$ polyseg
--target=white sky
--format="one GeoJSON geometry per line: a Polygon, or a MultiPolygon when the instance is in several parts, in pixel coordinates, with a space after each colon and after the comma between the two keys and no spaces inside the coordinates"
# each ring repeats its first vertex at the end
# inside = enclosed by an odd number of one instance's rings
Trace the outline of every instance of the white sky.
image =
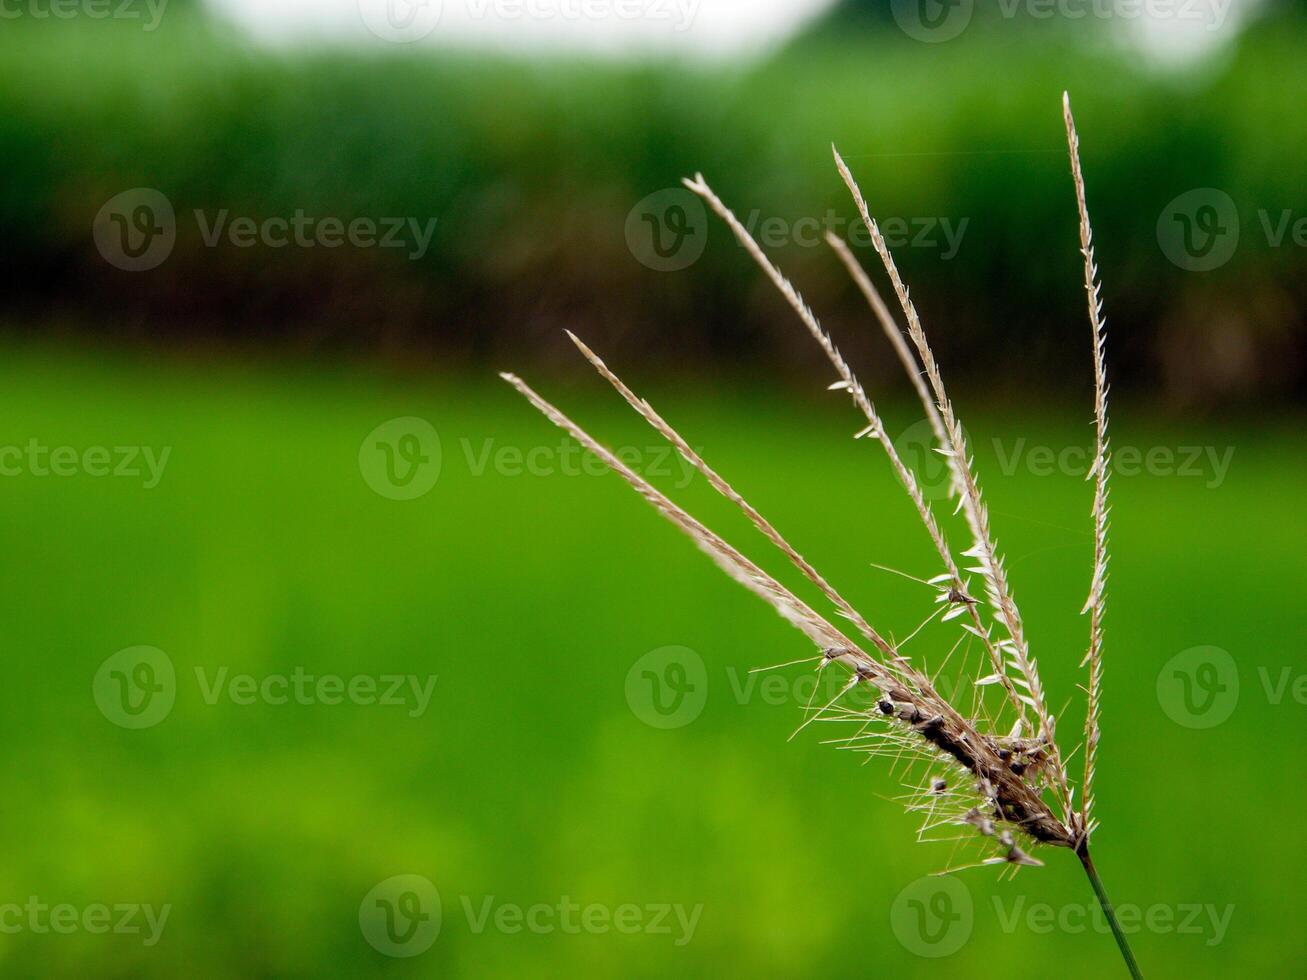
{"type": "Polygon", "coordinates": [[[782,41],[811,18],[831,7],[836,0],[208,0],[210,6],[223,12],[261,39],[275,43],[315,40],[368,43],[398,42],[411,46],[449,44],[514,49],[550,48],[615,54],[647,52],[699,55],[728,55],[756,51],[782,41]]]}
{"type": "MultiPolygon", "coordinates": [[[[717,57],[764,52],[831,7],[837,0],[206,0],[210,5],[262,41],[275,44],[319,42],[417,47],[446,44],[525,51],[558,50],[620,55],[642,53],[717,57]]],[[[1185,63],[1223,48],[1247,18],[1265,0],[1119,0],[1114,12],[1110,0],[1008,0],[999,6],[1013,19],[1063,16],[1081,18],[1108,15],[1124,40],[1156,63],[1185,63]]],[[[915,0],[883,0],[887,3],[911,3],[915,0]]],[[[959,0],[964,6],[984,0],[959,0]]]]}

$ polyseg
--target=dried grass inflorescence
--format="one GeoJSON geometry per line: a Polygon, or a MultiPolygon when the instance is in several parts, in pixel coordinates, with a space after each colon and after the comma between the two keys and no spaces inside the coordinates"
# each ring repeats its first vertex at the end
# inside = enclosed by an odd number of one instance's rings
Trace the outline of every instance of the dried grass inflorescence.
{"type": "Polygon", "coordinates": [[[858,185],[837,151],[834,158],[886,272],[906,327],[906,338],[869,277],[845,243],[832,235],[827,239],[862,292],[911,379],[950,474],[950,492],[970,538],[965,549],[956,553],[915,473],[887,433],[874,404],[808,305],[701,176],[685,182],[727,225],[791,307],[833,366],[837,378],[830,389],[847,394],[865,423],[855,437],[879,444],[916,510],[939,561],[939,574],[922,582],[935,592],[936,609],[907,639],[898,642],[875,628],[665,420],[578,338],[568,335],[599,373],[799,570],[858,636],[857,640],[668,498],[515,376],[503,374],[534,406],[612,468],[734,578],[766,601],[813,642],[818,652],[809,660],[819,672],[840,664],[848,673],[833,700],[806,709],[801,731],[814,722],[851,724],[853,731],[832,741],[847,749],[906,762],[907,806],[926,815],[920,838],[982,842],[981,863],[1015,868],[1041,863],[1031,855],[1040,844],[1074,849],[1088,866],[1088,840],[1094,829],[1092,786],[1099,725],[1108,522],[1107,378],[1104,362],[1104,326],[1076,133],[1066,97],[1064,113],[1077,205],[1092,337],[1095,388],[1094,539],[1092,584],[1084,612],[1090,616],[1085,744],[1078,803],[1067,760],[1056,741],[1056,725],[991,526],[970,450],[914,304],[858,185]],[[947,655],[930,671],[903,649],[928,624],[938,621],[957,633],[947,655]],[[942,694],[941,673],[956,654],[965,682],[942,694]]]}

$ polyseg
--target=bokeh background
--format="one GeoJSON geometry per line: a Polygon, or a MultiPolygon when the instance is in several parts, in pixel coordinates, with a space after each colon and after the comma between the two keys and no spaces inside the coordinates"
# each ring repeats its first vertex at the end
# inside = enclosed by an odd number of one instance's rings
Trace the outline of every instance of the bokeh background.
{"type": "MultiPolygon", "coordinates": [[[[801,287],[857,368],[930,488],[941,489],[908,384],[820,232],[836,230],[872,260],[830,157],[837,142],[890,233],[967,427],[1044,675],[1074,745],[1089,563],[1090,348],[1059,99],[1069,89],[1076,106],[1109,320],[1115,445],[1138,453],[1117,478],[1096,860],[1117,903],[1140,912],[1134,948],[1148,976],[1292,975],[1302,969],[1302,806],[1305,383],[1304,8],[1291,2],[824,2],[812,0],[494,4],[471,0],[6,0],[0,8],[0,519],[7,674],[1,687],[0,972],[15,977],[1124,976],[1070,854],[1006,882],[981,869],[933,892],[951,849],[918,845],[886,763],[830,750],[813,730],[786,744],[811,689],[802,669],[766,684],[749,669],[807,656],[806,642],[577,451],[495,377],[511,368],[760,559],[757,536],[677,463],[573,351],[562,330],[581,334],[883,628],[904,637],[932,604],[921,586],[870,565],[932,575],[931,552],[905,498],[843,400],[823,393],[830,370],[740,248],[679,187],[701,170],[801,287]],[[366,695],[396,676],[400,705],[366,695]]],[[[913,641],[928,662],[947,651],[942,630],[913,641]]]]}

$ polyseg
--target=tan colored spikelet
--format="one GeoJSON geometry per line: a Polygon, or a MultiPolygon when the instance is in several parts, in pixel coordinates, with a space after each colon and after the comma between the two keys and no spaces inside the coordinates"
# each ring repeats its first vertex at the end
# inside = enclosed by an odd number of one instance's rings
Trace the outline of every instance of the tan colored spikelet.
{"type": "Polygon", "coordinates": [[[1090,637],[1083,665],[1088,667],[1086,726],[1079,829],[1087,840],[1094,830],[1092,811],[1094,802],[1093,785],[1097,750],[1100,739],[1103,625],[1105,611],[1108,556],[1110,452],[1108,430],[1108,385],[1105,361],[1106,329],[1079,151],[1079,141],[1070,107],[1069,94],[1063,93],[1063,111],[1078,211],[1080,242],[1084,263],[1084,276],[1092,338],[1095,390],[1095,454],[1089,477],[1096,481],[1092,514],[1094,526],[1093,567],[1089,595],[1082,612],[1090,614],[1090,637]]]}

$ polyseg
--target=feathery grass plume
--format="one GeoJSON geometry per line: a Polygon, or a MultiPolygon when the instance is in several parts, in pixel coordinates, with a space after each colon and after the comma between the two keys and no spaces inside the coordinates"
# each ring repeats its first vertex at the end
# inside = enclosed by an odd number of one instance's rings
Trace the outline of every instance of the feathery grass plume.
{"type": "Polygon", "coordinates": [[[1064,113],[1077,207],[1092,336],[1095,379],[1094,561],[1089,598],[1083,611],[1090,615],[1085,756],[1078,810],[1066,762],[1055,740],[1056,727],[990,525],[966,439],[908,290],[854,179],[836,151],[836,164],[870,233],[905,318],[909,345],[871,280],[843,241],[829,235],[828,241],[855,280],[913,382],[950,473],[951,487],[973,541],[963,555],[977,564],[962,570],[912,468],[903,461],[871,399],[805,301],[701,176],[685,182],[727,224],[822,349],[838,376],[831,389],[847,393],[867,424],[854,437],[879,442],[925,528],[944,571],[922,582],[934,592],[936,609],[901,642],[887,636],[858,611],[646,401],[634,393],[590,348],[569,332],[578,349],[617,393],[754,525],[866,642],[859,645],[798,595],[663,494],[514,374],[501,375],[547,418],[600,459],[737,580],[807,636],[818,652],[804,661],[820,672],[838,663],[849,674],[828,704],[806,707],[798,732],[817,722],[853,725],[852,733],[825,741],[845,750],[906,760],[907,809],[926,815],[918,838],[979,843],[983,856],[977,863],[1016,870],[1043,863],[1032,855],[1040,845],[1071,849],[1082,862],[1133,977],[1142,977],[1088,852],[1094,827],[1092,786],[1099,729],[1107,553],[1109,448],[1104,323],[1076,132],[1065,95],[1064,113]],[[931,670],[903,649],[935,621],[958,623],[948,629],[943,660],[931,670]],[[960,647],[965,671],[974,644],[979,644],[977,676],[945,698],[938,678],[960,647]],[[987,607],[971,597],[966,572],[982,577],[987,607]]]}
{"type": "Polygon", "coordinates": [[[1081,808],[1075,822],[1079,840],[1076,851],[1104,910],[1122,954],[1134,978],[1142,975],[1097,873],[1089,851],[1089,842],[1098,822],[1091,816],[1094,802],[1093,784],[1100,731],[1102,672],[1103,621],[1106,605],[1109,516],[1108,486],[1111,461],[1108,432],[1108,385],[1105,360],[1106,328],[1079,147],[1079,140],[1067,92],[1063,94],[1063,112],[1079,221],[1079,232],[1093,353],[1095,396],[1095,459],[1087,478],[1096,481],[1092,514],[1094,525],[1093,566],[1089,595],[1081,614],[1090,613],[1090,637],[1082,667],[1088,665],[1088,675],[1083,774],[1081,786],[1081,808]]]}
{"type": "Polygon", "coordinates": [[[1080,830],[1087,840],[1092,833],[1093,779],[1100,734],[1099,723],[1102,676],[1102,649],[1108,555],[1108,482],[1110,466],[1107,407],[1108,387],[1105,362],[1106,326],[1102,310],[1101,288],[1098,279],[1079,151],[1079,141],[1070,107],[1069,96],[1064,93],[1063,108],[1078,210],[1081,249],[1084,261],[1084,274],[1093,349],[1095,392],[1095,458],[1087,478],[1096,481],[1092,514],[1094,525],[1093,569],[1089,595],[1081,614],[1090,613],[1090,639],[1082,667],[1088,665],[1087,703],[1084,766],[1081,790],[1080,830]]]}

